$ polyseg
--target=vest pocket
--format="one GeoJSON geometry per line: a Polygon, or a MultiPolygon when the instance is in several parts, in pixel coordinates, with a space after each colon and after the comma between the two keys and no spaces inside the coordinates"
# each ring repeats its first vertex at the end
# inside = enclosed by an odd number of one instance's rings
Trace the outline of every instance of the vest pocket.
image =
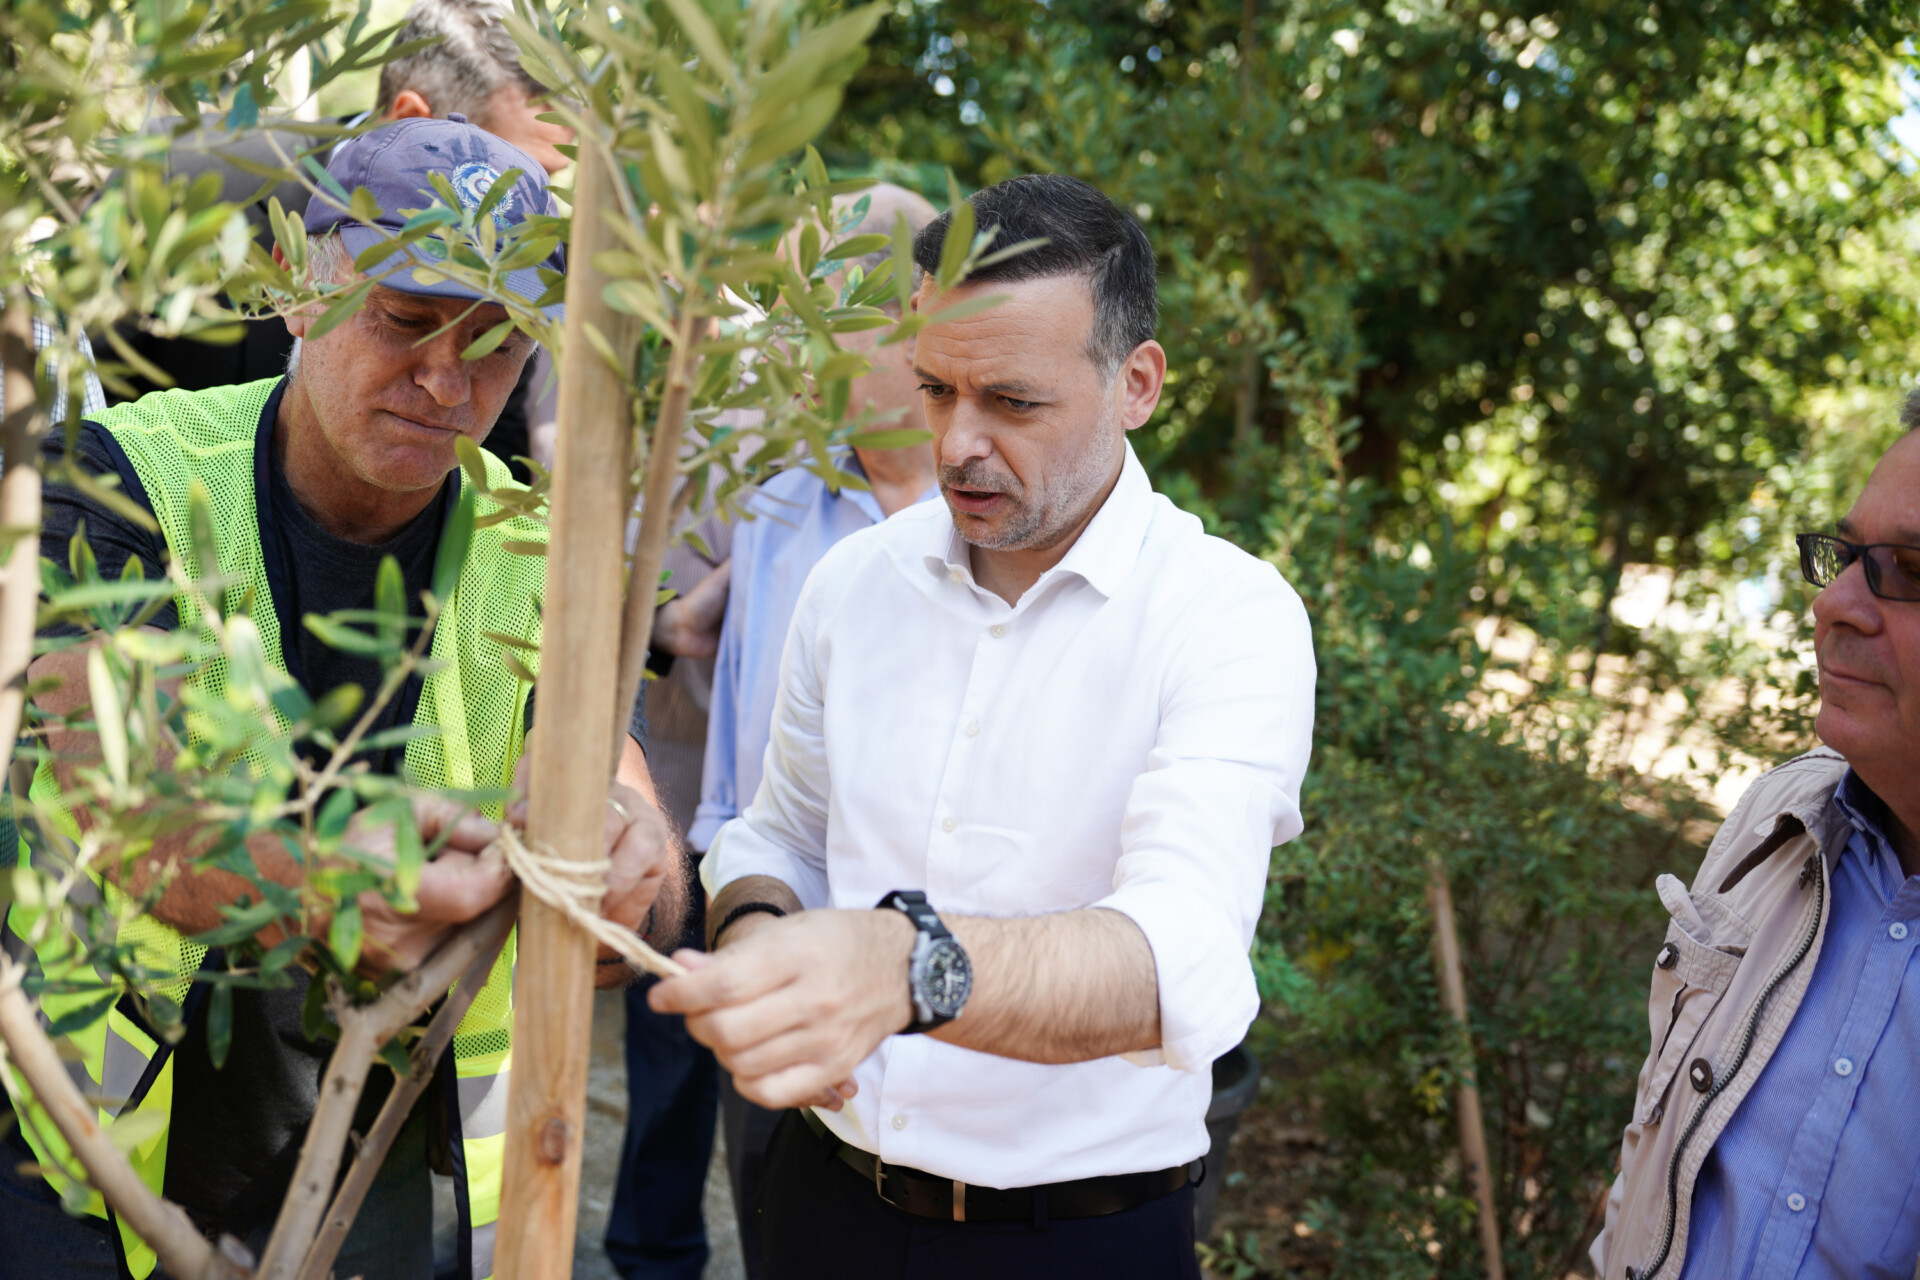
{"type": "Polygon", "coordinates": [[[1635,1120],[1644,1127],[1658,1123],[1665,1115],[1673,1082],[1686,1063],[1701,1028],[1729,986],[1742,956],[1696,938],[1678,918],[1671,920],[1664,944],[1655,957],[1649,1005],[1651,1051],[1636,1097],[1635,1120]]]}

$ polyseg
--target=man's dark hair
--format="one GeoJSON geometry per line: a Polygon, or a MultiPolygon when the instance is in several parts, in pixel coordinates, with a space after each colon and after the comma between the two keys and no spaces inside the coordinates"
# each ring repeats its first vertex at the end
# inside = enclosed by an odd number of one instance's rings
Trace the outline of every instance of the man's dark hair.
{"type": "MultiPolygon", "coordinates": [[[[1045,244],[976,270],[966,282],[1012,282],[1060,276],[1086,277],[1093,296],[1095,316],[1087,354],[1103,377],[1110,379],[1133,349],[1154,337],[1157,314],[1156,269],[1152,248],[1138,221],[1096,188],[1068,176],[1047,174],[1012,178],[976,193],[969,200],[979,230],[997,226],[996,248],[1043,237],[1045,244]]],[[[952,213],[948,210],[919,232],[914,241],[915,264],[928,273],[936,272],[952,213]]]]}
{"type": "Polygon", "coordinates": [[[1920,387],[1916,387],[1905,398],[1899,417],[1900,422],[1904,429],[1910,432],[1920,430],[1920,387]]]}

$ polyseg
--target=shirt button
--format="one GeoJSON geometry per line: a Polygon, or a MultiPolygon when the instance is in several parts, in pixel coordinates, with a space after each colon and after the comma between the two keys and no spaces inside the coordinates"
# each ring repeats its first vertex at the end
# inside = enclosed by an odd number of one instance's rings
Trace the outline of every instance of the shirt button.
{"type": "Polygon", "coordinates": [[[1834,1062],[1834,1070],[1838,1075],[1845,1077],[1852,1074],[1854,1065],[1849,1058],[1841,1057],[1834,1062]]]}
{"type": "Polygon", "coordinates": [[[891,1119],[891,1125],[896,1130],[902,1130],[908,1125],[908,1118],[903,1114],[895,1114],[891,1119]]]}
{"type": "Polygon", "coordinates": [[[965,735],[968,737],[974,737],[978,735],[980,731],[980,725],[976,722],[969,722],[965,728],[965,735]]]}
{"type": "MultiPolygon", "coordinates": [[[[1791,1211],[1798,1213],[1804,1209],[1807,1202],[1802,1194],[1796,1192],[1790,1194],[1787,1198],[1787,1204],[1791,1211]]],[[[896,1122],[901,1118],[896,1117],[896,1122]]]]}
{"type": "Polygon", "coordinates": [[[1909,933],[1909,927],[1903,922],[1896,922],[1889,926],[1890,937],[1896,941],[1905,940],[1909,933]]]}
{"type": "Polygon", "coordinates": [[[951,816],[943,819],[941,824],[942,830],[949,833],[954,831],[957,827],[957,820],[951,816]]]}
{"type": "Polygon", "coordinates": [[[965,575],[962,570],[957,567],[950,567],[948,577],[955,582],[965,582],[965,575]]]}
{"type": "Polygon", "coordinates": [[[990,634],[995,638],[1003,638],[1006,632],[1006,626],[999,624],[995,624],[990,629],[990,634]]]}

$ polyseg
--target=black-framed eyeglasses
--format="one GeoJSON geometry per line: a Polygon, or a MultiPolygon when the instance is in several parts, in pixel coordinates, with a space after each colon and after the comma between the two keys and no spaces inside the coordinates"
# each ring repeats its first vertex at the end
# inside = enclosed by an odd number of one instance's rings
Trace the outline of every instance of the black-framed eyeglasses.
{"type": "Polygon", "coordinates": [[[1885,601],[1920,602],[1920,547],[1891,543],[1857,544],[1832,535],[1805,533],[1796,536],[1803,576],[1809,584],[1825,588],[1857,561],[1861,562],[1869,592],[1885,601]]]}

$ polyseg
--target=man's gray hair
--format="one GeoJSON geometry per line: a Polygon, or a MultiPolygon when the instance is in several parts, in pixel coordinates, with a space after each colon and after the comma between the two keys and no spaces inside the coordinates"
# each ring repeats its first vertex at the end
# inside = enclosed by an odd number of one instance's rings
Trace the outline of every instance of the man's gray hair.
{"type": "MultiPolygon", "coordinates": [[[[892,235],[900,215],[906,218],[910,235],[916,234],[938,216],[938,212],[930,202],[917,193],[896,184],[882,182],[864,191],[837,198],[834,203],[836,214],[866,199],[869,209],[861,222],[844,234],[844,238],[872,234],[892,235]]],[[[847,265],[860,265],[863,274],[870,274],[891,257],[891,248],[885,248],[850,261],[847,265]]],[[[911,285],[917,289],[920,273],[916,265],[911,285]]]]}
{"type": "Polygon", "coordinates": [[[443,118],[454,111],[464,114],[470,122],[485,128],[495,95],[508,84],[520,88],[530,99],[546,95],[550,90],[521,67],[517,45],[503,22],[506,7],[495,0],[417,0],[394,39],[396,45],[419,39],[441,37],[434,43],[383,65],[375,116],[389,115],[399,94],[409,89],[423,96],[435,117],[443,118]]]}
{"type": "Polygon", "coordinates": [[[1899,417],[1900,422],[1904,429],[1910,432],[1920,430],[1920,387],[1916,387],[1905,398],[1899,417]]]}
{"type": "Polygon", "coordinates": [[[310,279],[316,283],[344,284],[354,277],[353,258],[336,230],[311,237],[307,243],[308,258],[311,266],[310,279]]]}
{"type": "MultiPolygon", "coordinates": [[[[340,284],[350,281],[355,275],[352,256],[336,231],[309,238],[307,245],[310,282],[340,284]]],[[[289,351],[286,371],[289,376],[296,374],[299,366],[302,342],[297,337],[289,351]]]]}

